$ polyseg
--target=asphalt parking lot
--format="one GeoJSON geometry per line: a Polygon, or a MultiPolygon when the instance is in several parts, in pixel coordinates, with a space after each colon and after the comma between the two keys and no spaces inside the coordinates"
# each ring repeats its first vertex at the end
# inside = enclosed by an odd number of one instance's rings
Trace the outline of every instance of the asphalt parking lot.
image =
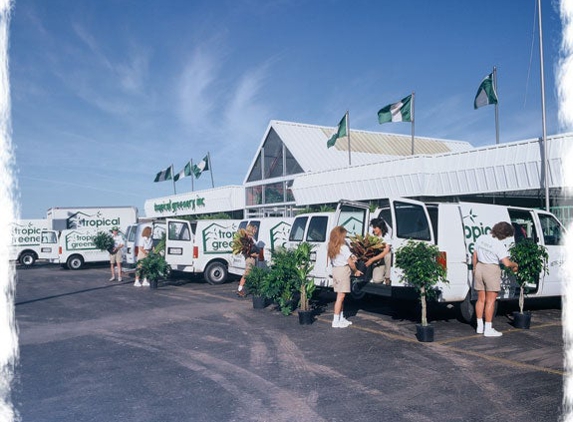
{"type": "Polygon", "coordinates": [[[416,312],[411,306],[399,305],[378,297],[355,302],[348,300],[345,312],[354,325],[346,329],[331,329],[333,295],[326,293],[318,297],[316,322],[309,326],[300,326],[296,314],[286,317],[271,306],[261,310],[253,309],[250,300],[235,296],[236,281],[219,286],[204,284],[201,279],[186,276],[175,279],[155,290],[133,287],[130,276],[120,283],[108,283],[109,267],[103,266],[76,271],[64,270],[58,266],[42,265],[17,271],[16,317],[19,328],[20,358],[12,394],[13,403],[23,421],[61,422],[114,421],[164,422],[171,421],[554,421],[560,419],[564,377],[561,311],[558,300],[535,303],[531,330],[514,330],[507,315],[513,308],[501,306],[493,325],[505,334],[500,339],[477,336],[469,325],[457,321],[454,311],[445,309],[430,315],[436,331],[434,343],[419,343],[415,337],[416,312]]]}

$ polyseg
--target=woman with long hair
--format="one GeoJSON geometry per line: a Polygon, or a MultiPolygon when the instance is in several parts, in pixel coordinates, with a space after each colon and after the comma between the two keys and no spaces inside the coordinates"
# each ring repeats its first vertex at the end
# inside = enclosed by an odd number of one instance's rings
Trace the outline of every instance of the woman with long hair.
{"type": "Polygon", "coordinates": [[[333,287],[337,295],[334,307],[334,315],[332,323],[332,328],[345,328],[353,323],[345,319],[343,312],[343,304],[346,293],[350,293],[350,278],[352,273],[356,276],[362,275],[362,272],[357,269],[355,264],[355,260],[346,242],[346,238],[347,230],[342,226],[336,226],[331,230],[328,246],[328,250],[327,254],[332,266],[333,287]]]}

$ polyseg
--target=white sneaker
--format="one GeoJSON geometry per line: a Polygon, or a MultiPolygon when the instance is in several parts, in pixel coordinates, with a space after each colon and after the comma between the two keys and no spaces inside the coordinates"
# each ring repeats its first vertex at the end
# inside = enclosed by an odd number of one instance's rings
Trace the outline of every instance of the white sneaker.
{"type": "Polygon", "coordinates": [[[112,277],[108,280],[111,282],[115,281],[115,277],[112,277]]]}
{"type": "Polygon", "coordinates": [[[479,327],[479,325],[476,329],[476,333],[479,334],[483,334],[484,332],[484,328],[483,326],[479,327]]]}
{"type": "Polygon", "coordinates": [[[485,337],[499,337],[503,335],[504,334],[498,331],[493,328],[491,328],[487,330],[484,330],[484,333],[483,333],[485,337]]]}
{"type": "Polygon", "coordinates": [[[332,327],[335,328],[344,328],[348,327],[351,323],[349,321],[340,319],[342,320],[332,322],[332,327]]]}
{"type": "Polygon", "coordinates": [[[343,317],[341,317],[341,322],[345,322],[348,325],[352,325],[352,322],[343,317]]]}
{"type": "Polygon", "coordinates": [[[145,279],[142,283],[142,286],[150,286],[150,283],[146,280],[145,279]]]}
{"type": "Polygon", "coordinates": [[[137,280],[134,282],[134,286],[137,287],[141,287],[142,285],[139,280],[137,280]]]}
{"type": "Polygon", "coordinates": [[[122,279],[120,276],[118,279],[118,282],[121,282],[122,280],[122,279]]]}

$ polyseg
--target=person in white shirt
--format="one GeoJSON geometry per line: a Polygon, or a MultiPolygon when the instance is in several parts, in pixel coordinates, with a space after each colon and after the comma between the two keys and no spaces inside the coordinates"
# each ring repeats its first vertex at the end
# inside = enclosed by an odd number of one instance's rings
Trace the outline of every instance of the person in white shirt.
{"type": "Polygon", "coordinates": [[[115,281],[115,275],[114,268],[117,264],[117,279],[120,283],[122,280],[122,274],[121,265],[123,257],[122,254],[122,249],[124,245],[123,237],[119,233],[118,227],[114,226],[111,230],[114,243],[113,249],[110,253],[110,259],[111,277],[109,281],[115,281]]]}
{"type": "Polygon", "coordinates": [[[492,322],[496,299],[501,286],[501,272],[500,263],[509,268],[516,273],[518,269],[518,264],[509,259],[509,253],[506,246],[502,241],[514,235],[514,229],[511,224],[504,222],[499,222],[493,226],[490,233],[479,237],[475,243],[472,261],[474,277],[474,288],[478,293],[478,298],[475,305],[475,309],[477,324],[476,332],[487,337],[498,337],[503,334],[492,327],[492,322]],[[484,323],[484,313],[485,315],[485,326],[484,323]]]}
{"type": "Polygon", "coordinates": [[[368,267],[373,266],[372,271],[372,277],[371,282],[377,284],[384,282],[386,285],[390,285],[391,250],[391,239],[389,235],[386,223],[382,218],[375,218],[371,220],[370,225],[372,228],[373,234],[385,242],[385,247],[382,252],[366,261],[365,265],[368,267]]]}
{"type": "MultiPolygon", "coordinates": [[[[137,262],[147,257],[153,248],[153,244],[152,233],[151,227],[148,226],[143,229],[142,234],[142,240],[140,245],[138,249],[137,258],[137,262]]],[[[151,285],[145,276],[142,284],[140,281],[140,270],[138,265],[135,274],[135,279],[134,286],[137,287],[146,286],[151,285]]]]}
{"type": "Polygon", "coordinates": [[[355,263],[355,259],[346,243],[346,238],[347,230],[342,226],[336,226],[331,230],[328,246],[328,257],[332,265],[333,287],[337,295],[334,307],[334,315],[332,323],[332,327],[337,328],[345,328],[353,323],[344,318],[343,309],[343,304],[346,293],[350,293],[350,280],[351,272],[356,276],[362,275],[362,272],[357,269],[355,263]]]}

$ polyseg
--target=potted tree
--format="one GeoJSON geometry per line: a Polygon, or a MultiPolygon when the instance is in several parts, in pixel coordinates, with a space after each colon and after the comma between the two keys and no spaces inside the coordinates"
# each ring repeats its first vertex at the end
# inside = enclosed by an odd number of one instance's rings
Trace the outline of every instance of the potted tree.
{"type": "Polygon", "coordinates": [[[96,247],[103,251],[108,251],[109,253],[113,253],[114,245],[114,241],[112,235],[108,232],[98,232],[93,240],[96,247]]]}
{"type": "Polygon", "coordinates": [[[269,272],[270,271],[266,268],[254,266],[245,277],[245,286],[249,294],[252,294],[253,308],[258,309],[265,308],[267,299],[266,295],[269,272]]]}
{"type": "Polygon", "coordinates": [[[431,298],[435,297],[436,291],[433,287],[440,281],[447,283],[446,277],[447,273],[446,269],[439,262],[440,253],[438,247],[424,242],[418,242],[410,240],[396,250],[396,266],[402,269],[403,273],[402,278],[407,284],[415,288],[419,296],[421,307],[421,324],[417,324],[417,337],[419,341],[426,342],[431,342],[434,338],[434,329],[432,325],[428,324],[427,315],[427,298],[431,298]]]}
{"type": "Polygon", "coordinates": [[[310,307],[310,299],[315,289],[314,278],[308,276],[314,267],[310,258],[313,247],[309,242],[301,242],[294,251],[296,266],[295,272],[296,276],[296,282],[300,296],[299,303],[299,312],[298,310],[299,322],[302,325],[308,325],[313,323],[312,311],[310,307]]]}
{"type": "Polygon", "coordinates": [[[531,320],[531,311],[524,312],[524,299],[526,294],[530,291],[531,287],[537,285],[541,272],[548,273],[548,253],[546,247],[538,244],[528,237],[515,243],[509,248],[510,259],[518,264],[518,269],[517,273],[513,273],[509,269],[505,269],[507,275],[514,278],[520,289],[519,300],[519,306],[520,310],[513,312],[513,323],[516,328],[520,328],[529,329],[531,320]]]}
{"type": "Polygon", "coordinates": [[[151,289],[157,289],[159,279],[168,279],[171,269],[169,265],[162,254],[153,250],[148,255],[148,256],[138,262],[138,266],[141,277],[147,278],[149,280],[151,289]]]}

